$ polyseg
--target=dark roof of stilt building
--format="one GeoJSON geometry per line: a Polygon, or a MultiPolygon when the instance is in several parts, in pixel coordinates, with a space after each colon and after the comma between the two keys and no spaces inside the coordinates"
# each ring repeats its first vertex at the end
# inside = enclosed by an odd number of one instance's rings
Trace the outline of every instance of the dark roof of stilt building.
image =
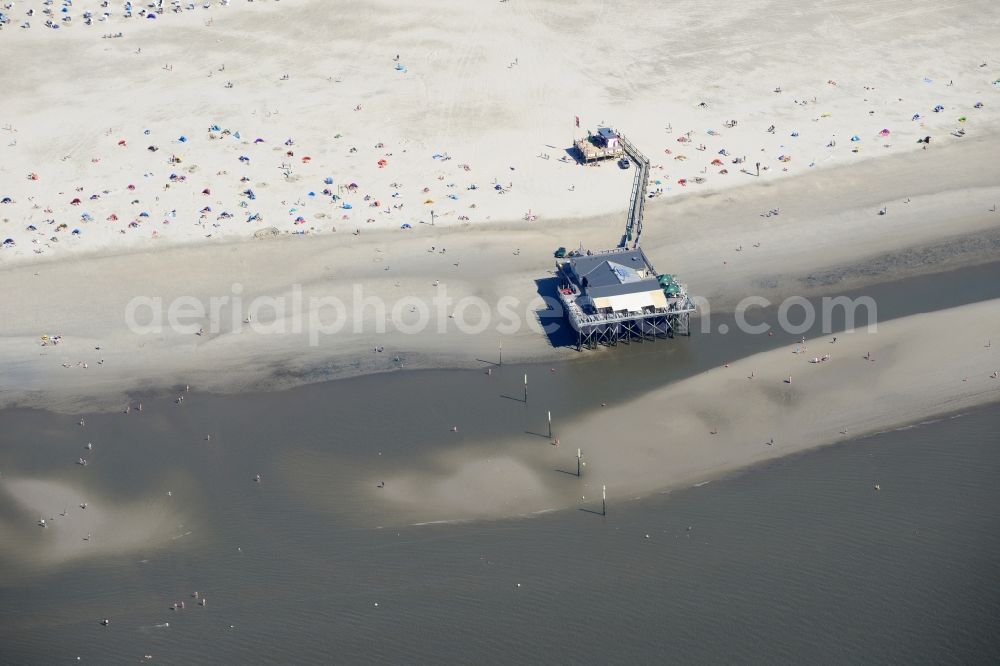
{"type": "Polygon", "coordinates": [[[563,265],[569,268],[569,275],[581,290],[593,297],[609,296],[660,289],[654,274],[654,270],[641,248],[632,250],[622,249],[571,258],[563,265]],[[636,272],[644,270],[655,277],[642,277],[636,272]]]}

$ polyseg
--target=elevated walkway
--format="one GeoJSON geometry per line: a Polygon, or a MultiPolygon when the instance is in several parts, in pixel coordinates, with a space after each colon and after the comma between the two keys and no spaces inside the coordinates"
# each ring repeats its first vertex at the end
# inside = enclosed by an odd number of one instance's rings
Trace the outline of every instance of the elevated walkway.
{"type": "Polygon", "coordinates": [[[641,236],[646,195],[646,187],[649,180],[650,163],[647,157],[635,147],[635,145],[624,136],[620,134],[619,141],[621,146],[627,156],[635,167],[635,174],[625,232],[618,247],[626,247],[631,243],[637,245],[641,236]]]}

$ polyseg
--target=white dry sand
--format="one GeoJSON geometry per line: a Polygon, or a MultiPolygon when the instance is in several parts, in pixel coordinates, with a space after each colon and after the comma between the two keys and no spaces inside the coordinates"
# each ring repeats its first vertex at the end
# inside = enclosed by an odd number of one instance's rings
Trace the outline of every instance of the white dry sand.
{"type": "Polygon", "coordinates": [[[600,511],[601,485],[608,485],[612,505],[642,494],[702,482],[751,464],[1000,399],[1000,379],[990,376],[1000,368],[1000,353],[985,344],[988,333],[1000,332],[1000,301],[989,301],[936,313],[911,316],[880,325],[875,333],[862,328],[853,333],[808,340],[803,351],[794,353],[798,345],[758,354],[664,387],[624,404],[593,405],[589,416],[557,427],[558,447],[546,442],[526,447],[523,440],[495,443],[489,460],[478,450],[451,450],[435,463],[441,473],[385,475],[385,489],[365,488],[373,503],[385,510],[387,519],[420,522],[488,517],[574,506],[600,511]],[[575,471],[576,448],[583,448],[586,467],[580,480],[557,470],[575,471]],[[946,317],[950,328],[946,341],[932,331],[939,318],[946,317]],[[828,355],[830,359],[817,364],[810,361],[828,355]]]}
{"type": "Polygon", "coordinates": [[[15,242],[0,253],[0,265],[104,249],[142,249],[270,232],[345,237],[356,229],[427,235],[433,209],[435,226],[476,225],[537,215],[539,228],[559,219],[621,212],[633,175],[610,165],[589,169],[561,159],[574,138],[604,122],[619,128],[648,154],[654,165],[650,192],[662,191],[665,200],[752,183],[773,184],[788,176],[920,149],[917,138],[931,135],[930,154],[941,144],[966,141],[997,130],[1000,114],[1000,48],[995,36],[1000,10],[993,2],[934,3],[893,0],[846,5],[833,3],[707,2],[670,10],[652,2],[525,2],[347,3],[322,0],[210,3],[210,7],[152,19],[123,19],[118,6],[106,22],[82,25],[83,11],[103,12],[98,2],[75,2],[59,31],[43,27],[42,2],[18,2],[0,39],[0,125],[0,201],[0,239],[15,242]],[[32,7],[38,13],[30,29],[13,28],[32,7]]]}

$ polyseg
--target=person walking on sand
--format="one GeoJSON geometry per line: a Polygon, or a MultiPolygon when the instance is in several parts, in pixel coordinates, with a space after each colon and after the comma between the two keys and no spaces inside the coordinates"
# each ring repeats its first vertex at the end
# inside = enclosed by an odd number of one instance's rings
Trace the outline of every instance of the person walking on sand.
{"type": "Polygon", "coordinates": [[[760,173],[760,162],[756,162],[756,176],[759,177],[760,173]]]}

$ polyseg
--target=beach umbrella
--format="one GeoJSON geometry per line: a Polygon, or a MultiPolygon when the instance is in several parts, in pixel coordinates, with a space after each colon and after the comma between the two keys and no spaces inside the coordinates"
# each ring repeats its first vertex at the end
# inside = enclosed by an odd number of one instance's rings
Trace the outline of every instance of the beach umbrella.
{"type": "Polygon", "coordinates": [[[71,233],[71,235],[81,235],[82,231],[78,228],[74,228],[71,233]]]}
{"type": "Polygon", "coordinates": [[[29,226],[25,229],[28,231],[37,231],[37,227],[36,229],[35,225],[27,225],[29,226]]]}
{"type": "Polygon", "coordinates": [[[861,140],[860,136],[857,135],[853,135],[850,140],[853,142],[858,142],[861,140]]]}
{"type": "Polygon", "coordinates": [[[880,131],[879,135],[885,137],[890,135],[890,130],[886,128],[885,128],[880,131]]]}
{"type": "Polygon", "coordinates": [[[914,114],[911,119],[913,121],[919,120],[921,117],[919,113],[915,114],[914,114]]]}
{"type": "Polygon", "coordinates": [[[317,194],[313,191],[311,191],[307,193],[307,196],[311,197],[315,197],[316,195],[317,194]]]}
{"type": "Polygon", "coordinates": [[[211,193],[210,189],[208,188],[206,188],[202,190],[202,194],[205,195],[210,195],[211,193]]]}
{"type": "MultiPolygon", "coordinates": [[[[717,158],[710,163],[715,166],[719,166],[723,164],[722,160],[721,160],[717,158]]],[[[657,184],[660,182],[656,180],[657,184]]]]}
{"type": "Polygon", "coordinates": [[[130,191],[134,191],[136,188],[137,187],[133,184],[129,184],[126,188],[130,191]]]}
{"type": "Polygon", "coordinates": [[[265,141],[263,138],[257,137],[254,142],[255,144],[262,143],[265,141]]]}
{"type": "Polygon", "coordinates": [[[940,105],[936,105],[933,110],[935,112],[940,112],[944,110],[944,108],[943,106],[939,104],[940,105]]]}
{"type": "Polygon", "coordinates": [[[8,238],[3,241],[3,245],[6,246],[15,246],[15,242],[13,238],[8,238]]]}
{"type": "Polygon", "coordinates": [[[112,214],[108,216],[107,221],[116,221],[118,220],[118,216],[116,214],[112,213],[112,214]]]}
{"type": "Polygon", "coordinates": [[[148,218],[150,216],[148,212],[146,211],[142,211],[141,213],[140,211],[139,217],[144,217],[148,218]]]}
{"type": "Polygon", "coordinates": [[[238,158],[240,162],[249,163],[250,159],[248,156],[242,155],[238,158]]]}
{"type": "Polygon", "coordinates": [[[959,116],[958,122],[962,122],[963,123],[967,121],[967,117],[965,116],[961,116],[960,118],[959,116]]]}
{"type": "Polygon", "coordinates": [[[2,199],[0,199],[0,203],[5,204],[9,204],[13,203],[13,200],[9,197],[5,197],[2,199]]]}
{"type": "Polygon", "coordinates": [[[428,199],[424,201],[424,204],[432,204],[435,202],[433,201],[434,200],[428,199]]]}
{"type": "Polygon", "coordinates": [[[182,135],[181,135],[178,140],[179,142],[184,143],[188,140],[186,136],[182,135]]]}
{"type": "Polygon", "coordinates": [[[239,139],[241,138],[240,133],[241,132],[237,131],[233,134],[234,138],[239,139]]]}
{"type": "Polygon", "coordinates": [[[311,157],[309,156],[303,156],[301,159],[303,163],[307,163],[311,161],[311,157]]]}
{"type": "Polygon", "coordinates": [[[81,200],[79,198],[75,198],[70,201],[71,205],[79,205],[81,204],[81,200]]]}
{"type": "Polygon", "coordinates": [[[156,19],[157,17],[158,16],[154,13],[151,12],[146,15],[147,19],[156,19]]]}
{"type": "Polygon", "coordinates": [[[123,139],[118,141],[118,146],[122,146],[123,147],[127,145],[126,141],[123,139]]]}
{"type": "Polygon", "coordinates": [[[349,203],[344,202],[342,205],[342,208],[345,209],[351,209],[354,207],[349,203]]]}
{"type": "Polygon", "coordinates": [[[330,185],[334,182],[332,177],[326,177],[323,182],[324,182],[324,184],[330,185]]]}
{"type": "Polygon", "coordinates": [[[411,229],[412,227],[409,223],[405,223],[401,225],[401,229],[411,229]]]}
{"type": "Polygon", "coordinates": [[[796,131],[794,131],[791,133],[791,137],[798,137],[799,135],[800,134],[796,131]]]}
{"type": "Polygon", "coordinates": [[[299,216],[295,218],[295,222],[298,223],[303,223],[306,221],[304,217],[303,216],[299,216]]]}
{"type": "Polygon", "coordinates": [[[220,126],[216,124],[214,124],[210,126],[209,131],[212,132],[220,132],[221,130],[220,126]]]}

